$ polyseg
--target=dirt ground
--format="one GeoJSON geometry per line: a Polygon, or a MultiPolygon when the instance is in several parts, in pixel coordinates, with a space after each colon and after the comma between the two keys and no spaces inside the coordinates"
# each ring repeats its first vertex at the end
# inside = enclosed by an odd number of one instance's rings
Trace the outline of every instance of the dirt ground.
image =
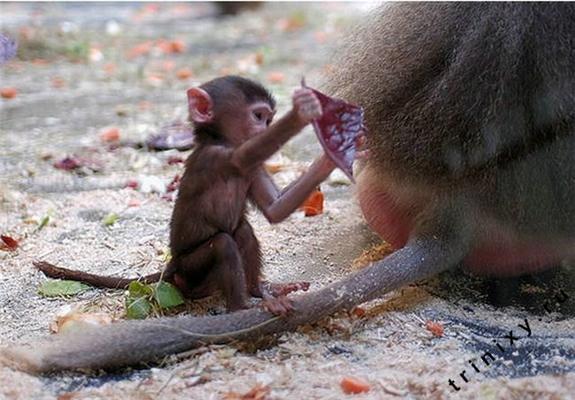
{"type": "MultiPolygon", "coordinates": [[[[49,335],[57,315],[71,308],[84,312],[103,312],[115,319],[124,318],[124,292],[89,290],[73,297],[43,298],[37,290],[46,279],[31,266],[38,258],[58,265],[99,273],[136,276],[159,271],[164,263],[172,203],[163,192],[183,165],[169,163],[190,153],[173,150],[157,152],[131,146],[112,147],[100,137],[103,131],[117,127],[122,143],[140,142],[169,124],[186,121],[186,88],[222,74],[237,73],[263,81],[277,96],[280,112],[287,111],[291,91],[305,74],[308,85],[317,87],[329,72],[329,54],[343,32],[374,5],[357,3],[269,3],[236,16],[218,18],[213,3],[0,3],[0,31],[19,38],[19,57],[0,67],[0,88],[15,87],[17,96],[0,102],[0,233],[19,240],[17,251],[0,251],[0,347],[49,335]],[[88,161],[76,172],[55,169],[53,164],[69,155],[88,161]],[[151,190],[125,188],[127,181],[138,180],[151,190]],[[111,226],[102,222],[111,212],[119,217],[111,226]]],[[[210,346],[178,360],[171,359],[154,366],[88,375],[67,373],[36,377],[0,366],[0,399],[396,399],[575,399],[575,269],[567,262],[546,274],[502,281],[481,280],[453,272],[385,295],[354,312],[343,313],[280,337],[267,348],[251,349],[241,346],[210,346]],[[339,384],[345,376],[367,380],[370,391],[346,396],[339,384]],[[444,334],[425,328],[429,321],[442,325],[444,334]],[[511,330],[518,338],[513,345],[505,337],[511,330]]],[[[266,278],[276,281],[309,280],[313,291],[361,266],[382,244],[367,228],[353,197],[353,185],[340,173],[334,173],[322,187],[326,198],[324,214],[306,218],[300,211],[281,224],[271,225],[257,212],[249,214],[263,248],[266,278]]],[[[282,187],[291,181],[320,151],[313,133],[308,128],[273,158],[274,178],[282,187]]],[[[219,298],[187,304],[185,312],[201,314],[224,312],[219,298]]]]}

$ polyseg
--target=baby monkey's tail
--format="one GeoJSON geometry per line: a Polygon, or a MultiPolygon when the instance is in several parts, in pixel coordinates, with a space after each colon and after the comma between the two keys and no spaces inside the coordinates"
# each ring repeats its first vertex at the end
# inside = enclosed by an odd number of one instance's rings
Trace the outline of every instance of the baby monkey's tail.
{"type": "Polygon", "coordinates": [[[58,279],[78,281],[98,288],[127,289],[130,284],[134,281],[139,281],[146,284],[158,282],[162,278],[162,273],[159,272],[138,278],[123,278],[98,275],[76,270],[65,269],[44,261],[35,261],[34,266],[48,277],[58,279]]]}

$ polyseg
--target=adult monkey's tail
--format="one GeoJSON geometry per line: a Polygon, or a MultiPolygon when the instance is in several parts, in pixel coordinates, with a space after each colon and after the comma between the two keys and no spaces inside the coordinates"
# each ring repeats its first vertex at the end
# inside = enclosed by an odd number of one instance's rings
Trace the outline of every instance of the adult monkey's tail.
{"type": "Polygon", "coordinates": [[[220,344],[244,340],[255,340],[266,335],[293,330],[300,325],[314,322],[325,316],[342,309],[348,309],[384,293],[402,286],[414,280],[426,277],[455,264],[462,256],[458,251],[445,252],[445,244],[441,240],[427,241],[416,240],[384,259],[342,280],[317,291],[294,297],[294,311],[284,318],[277,317],[261,309],[256,308],[223,315],[199,317],[186,316],[180,317],[169,317],[139,321],[125,321],[102,327],[91,327],[56,335],[29,345],[12,346],[0,350],[0,362],[33,373],[74,369],[93,369],[125,366],[154,360],[167,355],[186,351],[205,344],[220,344]]]}

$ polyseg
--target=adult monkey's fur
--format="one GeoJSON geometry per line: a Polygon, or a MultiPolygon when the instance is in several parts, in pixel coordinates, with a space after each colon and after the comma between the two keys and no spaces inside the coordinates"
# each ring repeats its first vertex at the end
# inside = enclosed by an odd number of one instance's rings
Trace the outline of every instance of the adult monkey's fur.
{"type": "Polygon", "coordinates": [[[295,310],[288,318],[278,318],[258,308],[219,316],[165,318],[141,321],[128,321],[52,337],[30,346],[12,347],[1,352],[5,360],[30,371],[110,367],[133,364],[193,348],[204,343],[224,343],[290,330],[301,324],[312,322],[340,309],[349,308],[394,289],[452,267],[462,262],[480,272],[513,276],[547,266],[573,253],[572,240],[575,236],[575,153],[574,124],[575,6],[571,4],[421,3],[417,4],[389,4],[363,22],[350,41],[346,59],[340,63],[328,91],[365,107],[370,159],[358,179],[360,201],[369,223],[401,248],[387,258],[321,290],[293,298],[295,310]],[[481,252],[494,238],[510,248],[495,249],[502,259],[491,264],[489,251],[481,252]],[[383,221],[397,224],[381,225],[378,215],[386,216],[383,221]]]}

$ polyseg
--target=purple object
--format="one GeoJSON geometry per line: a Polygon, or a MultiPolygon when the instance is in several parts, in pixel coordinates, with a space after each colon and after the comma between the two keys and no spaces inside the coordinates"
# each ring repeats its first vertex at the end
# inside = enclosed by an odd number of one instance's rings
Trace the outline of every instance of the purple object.
{"type": "Polygon", "coordinates": [[[5,35],[0,34],[0,64],[4,63],[15,56],[17,51],[17,44],[15,40],[5,35]]]}
{"type": "Polygon", "coordinates": [[[302,78],[302,86],[312,90],[317,97],[321,104],[323,113],[321,117],[312,121],[315,132],[326,153],[335,164],[354,182],[352,165],[355,158],[356,148],[358,138],[366,131],[363,122],[363,108],[348,103],[342,100],[330,97],[314,89],[307,87],[302,78]]]}
{"type": "Polygon", "coordinates": [[[194,146],[195,140],[195,136],[193,130],[189,125],[178,122],[161,128],[159,133],[150,137],[146,141],[146,146],[150,149],[159,151],[171,149],[176,149],[182,151],[188,150],[194,146]]]}

